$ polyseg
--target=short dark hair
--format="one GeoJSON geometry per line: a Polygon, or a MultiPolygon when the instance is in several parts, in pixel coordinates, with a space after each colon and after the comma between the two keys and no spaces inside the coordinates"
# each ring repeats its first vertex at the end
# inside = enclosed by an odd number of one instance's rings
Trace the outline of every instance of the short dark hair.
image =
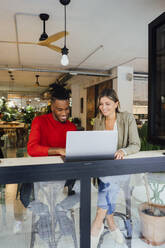
{"type": "Polygon", "coordinates": [[[56,100],[69,100],[70,96],[70,90],[67,89],[63,87],[63,86],[56,83],[54,83],[50,85],[49,88],[50,88],[49,91],[51,97],[51,101],[54,102],[56,100]]]}

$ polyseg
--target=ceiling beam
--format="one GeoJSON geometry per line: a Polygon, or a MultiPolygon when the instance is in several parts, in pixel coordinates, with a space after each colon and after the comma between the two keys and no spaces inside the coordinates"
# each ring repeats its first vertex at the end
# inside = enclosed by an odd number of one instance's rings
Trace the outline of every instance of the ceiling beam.
{"type": "Polygon", "coordinates": [[[102,72],[98,71],[98,72],[90,70],[91,71],[85,70],[87,71],[83,70],[69,70],[53,69],[44,68],[42,69],[34,68],[18,67],[0,67],[0,71],[18,71],[35,72],[42,72],[59,73],[68,73],[73,76],[78,75],[94,76],[98,76],[107,77],[111,76],[113,74],[109,73],[105,72],[105,74],[102,70],[102,72]]]}

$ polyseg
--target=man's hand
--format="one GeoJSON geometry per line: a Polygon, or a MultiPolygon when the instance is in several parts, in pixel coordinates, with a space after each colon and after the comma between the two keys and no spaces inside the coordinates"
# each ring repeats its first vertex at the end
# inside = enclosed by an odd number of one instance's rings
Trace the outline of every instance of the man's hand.
{"type": "Polygon", "coordinates": [[[65,156],[66,150],[65,148],[49,148],[48,153],[48,155],[58,155],[65,156]]]}
{"type": "Polygon", "coordinates": [[[117,159],[123,159],[125,154],[124,153],[122,150],[119,150],[115,153],[114,158],[117,159]]]}

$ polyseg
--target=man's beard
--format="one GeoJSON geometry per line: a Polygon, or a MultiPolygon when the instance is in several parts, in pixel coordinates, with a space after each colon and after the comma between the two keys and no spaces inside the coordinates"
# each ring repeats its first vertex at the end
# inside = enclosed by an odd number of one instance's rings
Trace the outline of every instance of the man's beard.
{"type": "Polygon", "coordinates": [[[53,116],[55,120],[60,122],[61,123],[66,123],[66,122],[68,118],[68,115],[65,121],[64,119],[64,121],[59,119],[58,116],[57,117],[55,113],[53,113],[53,116]]]}

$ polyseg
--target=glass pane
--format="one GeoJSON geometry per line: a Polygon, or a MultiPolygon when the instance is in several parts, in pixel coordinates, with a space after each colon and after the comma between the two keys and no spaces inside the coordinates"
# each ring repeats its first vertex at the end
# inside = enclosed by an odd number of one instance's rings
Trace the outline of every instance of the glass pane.
{"type": "Polygon", "coordinates": [[[80,184],[77,180],[69,196],[64,188],[65,181],[56,181],[52,182],[39,182],[32,184],[22,184],[24,185],[11,184],[1,185],[0,190],[0,211],[1,215],[0,224],[0,247],[5,248],[15,247],[20,248],[49,248],[63,248],[67,247],[74,248],[79,248],[79,214],[80,192],[80,184]]]}
{"type": "Polygon", "coordinates": [[[157,108],[155,118],[156,116],[156,124],[157,122],[156,128],[156,132],[160,138],[165,138],[165,124],[164,126],[165,120],[165,75],[165,24],[160,27],[156,29],[156,81],[157,83],[156,87],[157,93],[156,91],[157,99],[157,108]]]}
{"type": "Polygon", "coordinates": [[[126,175],[100,178],[99,182],[99,186],[92,184],[91,199],[92,199],[91,210],[91,221],[93,233],[100,233],[100,238],[98,242],[98,247],[102,248],[115,247],[141,248],[150,247],[147,245],[156,245],[165,248],[165,231],[164,233],[165,225],[165,173],[149,173],[147,174],[142,174],[126,175]],[[102,232],[98,231],[102,225],[103,227],[102,232]],[[96,217],[96,210],[97,212],[97,218],[96,217]],[[99,207],[97,211],[97,206],[99,207]]]}

